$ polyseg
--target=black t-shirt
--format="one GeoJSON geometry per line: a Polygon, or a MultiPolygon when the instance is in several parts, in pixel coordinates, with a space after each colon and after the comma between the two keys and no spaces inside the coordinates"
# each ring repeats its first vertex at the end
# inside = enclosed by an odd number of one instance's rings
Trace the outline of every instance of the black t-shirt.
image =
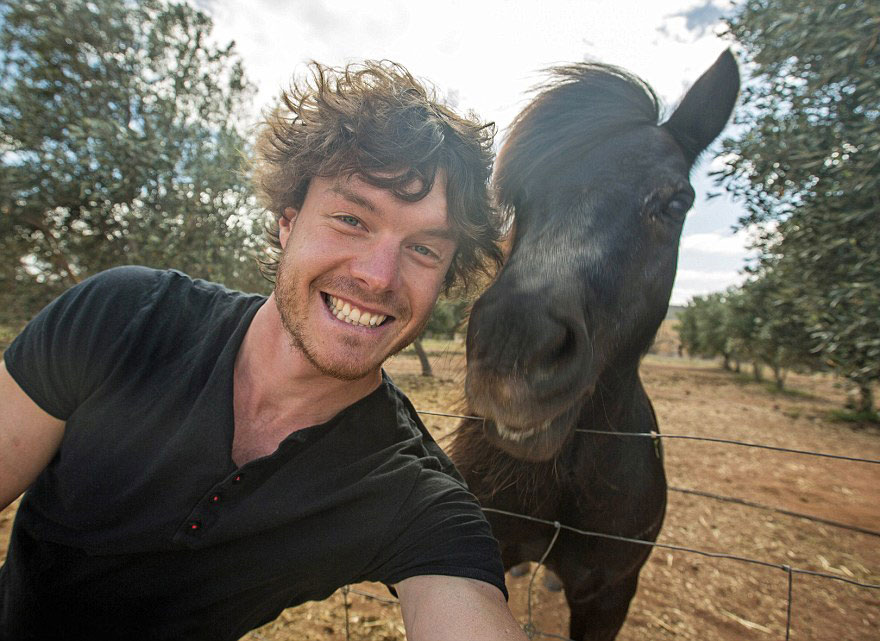
{"type": "Polygon", "coordinates": [[[415,575],[438,574],[476,578],[504,589],[502,565],[487,522],[447,457],[432,440],[406,397],[385,376],[379,388],[323,424],[293,432],[274,453],[238,468],[231,459],[233,365],[244,334],[265,298],[236,292],[174,272],[130,267],[109,270],[76,286],[44,309],[5,352],[8,372],[42,409],[67,422],[60,450],[24,496],[17,514],[6,562],[0,570],[0,639],[67,638],[90,634],[131,639],[235,639],[273,618],[285,607],[326,597],[341,585],[367,580],[392,584],[415,575]]]}

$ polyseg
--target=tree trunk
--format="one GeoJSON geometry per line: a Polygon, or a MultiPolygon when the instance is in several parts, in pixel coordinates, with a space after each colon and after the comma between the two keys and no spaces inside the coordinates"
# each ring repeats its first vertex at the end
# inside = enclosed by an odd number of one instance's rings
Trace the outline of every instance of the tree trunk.
{"type": "Polygon", "coordinates": [[[753,361],[753,374],[755,382],[763,382],[763,369],[760,363],[756,361],[753,361]]]}
{"type": "Polygon", "coordinates": [[[421,342],[420,337],[414,341],[413,346],[421,364],[422,372],[422,376],[432,377],[433,375],[430,362],[421,342]]]}
{"type": "Polygon", "coordinates": [[[735,359],[734,369],[735,373],[740,373],[741,371],[741,362],[739,358],[735,359]]]}
{"type": "Polygon", "coordinates": [[[782,367],[777,365],[773,365],[773,370],[776,387],[780,391],[784,389],[784,384],[786,376],[786,370],[782,367]]]}
{"type": "Polygon", "coordinates": [[[870,382],[860,382],[857,383],[860,397],[858,411],[861,414],[872,414],[874,411],[874,404],[873,391],[870,382]]]}
{"type": "Polygon", "coordinates": [[[723,362],[722,366],[725,371],[729,371],[731,370],[730,361],[730,355],[725,353],[724,355],[723,353],[723,362]]]}

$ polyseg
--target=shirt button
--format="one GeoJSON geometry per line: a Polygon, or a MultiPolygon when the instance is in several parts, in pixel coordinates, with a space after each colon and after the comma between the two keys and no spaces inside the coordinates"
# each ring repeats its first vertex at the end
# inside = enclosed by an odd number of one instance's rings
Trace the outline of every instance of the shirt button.
{"type": "Polygon", "coordinates": [[[202,528],[201,527],[201,523],[198,521],[194,521],[189,524],[189,530],[193,532],[197,531],[202,528]]]}
{"type": "Polygon", "coordinates": [[[239,474],[233,478],[233,483],[240,483],[242,479],[242,476],[239,474]]]}
{"type": "Polygon", "coordinates": [[[220,501],[220,497],[219,495],[215,495],[211,497],[211,502],[213,503],[217,503],[220,501]]]}

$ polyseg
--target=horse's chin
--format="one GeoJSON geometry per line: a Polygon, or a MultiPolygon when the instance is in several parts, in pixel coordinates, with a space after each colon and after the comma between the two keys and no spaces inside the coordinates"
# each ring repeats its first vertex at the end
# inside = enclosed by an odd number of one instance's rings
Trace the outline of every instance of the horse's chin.
{"type": "Polygon", "coordinates": [[[550,460],[556,457],[572,433],[577,415],[577,409],[573,407],[554,418],[532,425],[514,425],[498,422],[487,418],[484,425],[484,432],[487,439],[491,444],[517,459],[533,462],[541,462],[550,460]]]}

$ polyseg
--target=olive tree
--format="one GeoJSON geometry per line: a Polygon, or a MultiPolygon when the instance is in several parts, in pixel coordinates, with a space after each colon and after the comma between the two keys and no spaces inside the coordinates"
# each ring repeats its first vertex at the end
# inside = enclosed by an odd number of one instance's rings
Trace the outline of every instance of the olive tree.
{"type": "Polygon", "coordinates": [[[762,226],[765,232],[761,246],[764,264],[786,279],[784,289],[802,314],[818,356],[857,386],[861,394],[860,411],[873,412],[872,386],[880,379],[880,139],[880,14],[871,0],[820,3],[805,0],[747,0],[736,7],[728,22],[730,36],[739,43],[740,55],[750,75],[737,116],[737,134],[724,142],[726,165],[717,174],[718,181],[743,201],[748,211],[740,224],[762,226]]]}
{"type": "Polygon", "coordinates": [[[60,0],[51,3],[22,0],[8,0],[0,6],[0,254],[0,306],[7,317],[24,318],[63,289],[100,270],[123,263],[179,268],[193,275],[244,288],[261,288],[255,261],[259,225],[242,159],[250,147],[244,133],[253,92],[232,44],[218,47],[210,42],[211,20],[188,4],[149,0],[60,0]]]}

